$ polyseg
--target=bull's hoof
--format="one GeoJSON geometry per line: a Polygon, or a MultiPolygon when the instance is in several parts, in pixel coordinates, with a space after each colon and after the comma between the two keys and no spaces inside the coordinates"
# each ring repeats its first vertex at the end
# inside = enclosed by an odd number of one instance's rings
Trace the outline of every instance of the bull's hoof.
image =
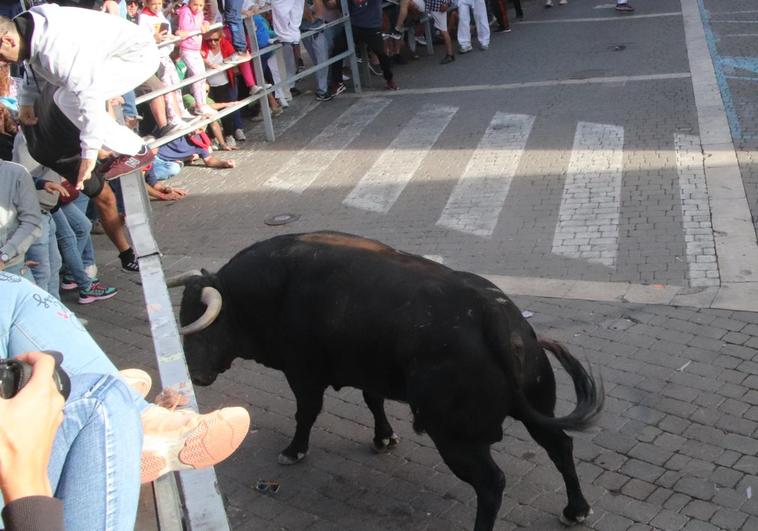
{"type": "Polygon", "coordinates": [[[380,439],[374,439],[373,444],[373,448],[376,453],[385,453],[387,452],[399,444],[399,437],[393,432],[389,437],[380,439]]]}
{"type": "Polygon", "coordinates": [[[578,515],[572,518],[568,517],[562,512],[560,515],[560,521],[563,525],[568,527],[580,524],[584,522],[588,516],[594,513],[590,507],[589,510],[584,514],[578,515]]]}
{"type": "Polygon", "coordinates": [[[281,452],[278,457],[278,463],[284,465],[292,465],[297,463],[303,460],[307,454],[307,452],[298,452],[296,457],[292,457],[288,456],[281,452]]]}

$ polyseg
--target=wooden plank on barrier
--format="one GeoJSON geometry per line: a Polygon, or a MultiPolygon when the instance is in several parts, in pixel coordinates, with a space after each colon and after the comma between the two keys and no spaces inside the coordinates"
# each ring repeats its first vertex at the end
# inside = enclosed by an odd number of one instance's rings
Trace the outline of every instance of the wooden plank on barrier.
{"type": "MultiPolygon", "coordinates": [[[[162,387],[181,392],[189,401],[188,406],[197,411],[198,407],[189,374],[160,259],[160,251],[152,232],[151,211],[141,172],[137,171],[120,178],[126,215],[126,223],[139,264],[144,295],[162,387]]],[[[225,531],[229,529],[229,525],[215,475],[215,470],[211,468],[179,472],[178,488],[172,485],[173,477],[160,478],[156,484],[155,490],[159,521],[162,530],[178,531],[182,529],[225,531]]]]}

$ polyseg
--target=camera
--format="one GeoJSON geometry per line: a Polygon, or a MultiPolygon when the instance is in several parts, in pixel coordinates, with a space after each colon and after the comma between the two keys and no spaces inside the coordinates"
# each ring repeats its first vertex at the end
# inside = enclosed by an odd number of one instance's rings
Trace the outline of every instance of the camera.
{"type": "MultiPolygon", "coordinates": [[[[29,381],[32,375],[32,366],[22,361],[15,359],[0,359],[0,398],[7,399],[13,398],[29,381]]],[[[53,379],[58,390],[66,400],[70,392],[70,381],[67,374],[63,371],[60,365],[63,358],[61,353],[56,351],[43,351],[56,359],[56,367],[53,375],[53,379]]]]}

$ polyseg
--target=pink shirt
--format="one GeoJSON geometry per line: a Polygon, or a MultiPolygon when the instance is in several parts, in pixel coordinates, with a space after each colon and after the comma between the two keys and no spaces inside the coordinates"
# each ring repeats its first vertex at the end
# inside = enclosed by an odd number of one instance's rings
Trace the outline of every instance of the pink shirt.
{"type": "MultiPolygon", "coordinates": [[[[196,15],[192,12],[188,5],[183,5],[178,11],[178,30],[183,31],[192,31],[201,30],[204,19],[204,14],[200,10],[196,15]]],[[[180,49],[185,50],[200,50],[202,42],[202,34],[182,40],[179,45],[180,49]]]]}

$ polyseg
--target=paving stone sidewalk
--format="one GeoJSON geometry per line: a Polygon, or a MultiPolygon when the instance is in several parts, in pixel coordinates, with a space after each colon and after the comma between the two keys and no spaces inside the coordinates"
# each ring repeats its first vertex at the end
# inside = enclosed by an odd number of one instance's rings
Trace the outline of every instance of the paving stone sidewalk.
{"type": "MultiPolygon", "coordinates": [[[[561,340],[603,378],[607,395],[604,413],[594,431],[575,435],[575,456],[582,486],[595,511],[586,528],[610,530],[643,529],[758,529],[758,465],[758,313],[517,297],[516,304],[535,313],[529,320],[539,333],[561,340]]],[[[407,405],[388,403],[388,414],[403,442],[393,453],[379,456],[370,452],[371,418],[356,390],[330,391],[313,433],[310,455],[303,463],[287,468],[275,461],[294,431],[294,399],[281,373],[241,359],[211,387],[196,389],[202,411],[226,405],[244,405],[253,415],[252,431],[238,453],[216,468],[233,529],[339,530],[445,530],[472,528],[475,509],[474,491],[451,474],[426,436],[412,433],[407,405]],[[255,485],[260,478],[280,481],[282,487],[277,494],[257,492],[255,485]]],[[[561,529],[556,516],[565,504],[564,484],[543,451],[530,438],[520,423],[506,422],[506,439],[492,448],[495,459],[506,474],[507,486],[496,529],[561,529]]],[[[120,367],[138,366],[157,376],[145,311],[135,277],[106,266],[101,268],[103,278],[115,278],[122,288],[117,303],[83,306],[79,313],[90,320],[89,330],[120,367]]],[[[559,413],[570,409],[573,393],[564,373],[559,368],[559,413]]]]}

